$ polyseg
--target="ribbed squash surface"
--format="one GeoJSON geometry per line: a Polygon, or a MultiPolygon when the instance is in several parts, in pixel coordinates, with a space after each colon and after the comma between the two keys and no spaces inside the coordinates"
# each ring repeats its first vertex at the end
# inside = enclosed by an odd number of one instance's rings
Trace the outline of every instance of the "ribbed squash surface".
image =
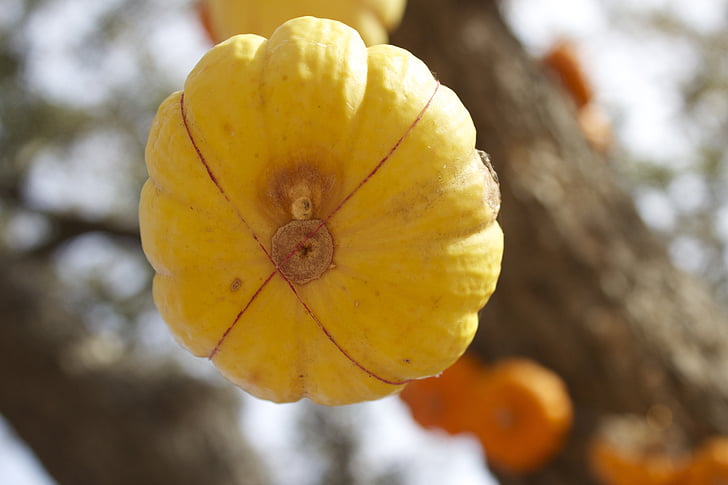
{"type": "Polygon", "coordinates": [[[172,94],[161,104],[150,131],[146,154],[149,176],[141,195],[140,224],[144,251],[156,271],[153,288],[156,305],[179,342],[196,355],[210,358],[226,377],[257,397],[285,403],[307,397],[319,403],[335,405],[379,398],[397,391],[410,380],[439,373],[461,355],[475,334],[479,311],[494,290],[500,267],[503,239],[495,219],[499,201],[497,184],[474,150],[475,131],[469,114],[452,91],[438,83],[424,64],[405,50],[385,45],[366,48],[356,31],[336,21],[304,17],[285,22],[268,40],[255,35],[237,35],[211,49],[188,76],[183,91],[172,94]]]}

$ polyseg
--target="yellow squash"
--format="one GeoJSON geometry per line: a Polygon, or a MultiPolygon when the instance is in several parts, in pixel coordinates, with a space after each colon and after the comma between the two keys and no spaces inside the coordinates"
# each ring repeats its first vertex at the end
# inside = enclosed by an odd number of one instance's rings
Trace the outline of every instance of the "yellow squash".
{"type": "Polygon", "coordinates": [[[285,403],[305,397],[322,404],[337,405],[379,398],[400,390],[409,380],[438,374],[461,355],[477,330],[477,313],[495,289],[502,253],[502,233],[495,219],[499,203],[498,185],[474,149],[475,129],[467,111],[453,92],[437,82],[424,64],[406,51],[386,44],[367,48],[354,30],[336,21],[305,17],[285,22],[268,40],[255,35],[237,35],[211,49],[188,76],[182,92],[174,93],[162,103],[151,127],[145,156],[150,177],[141,194],[140,221],[143,249],[156,272],[153,289],[156,305],[179,342],[196,355],[210,358],[227,378],[257,397],[285,403]]]}
{"type": "Polygon", "coordinates": [[[406,0],[227,0],[200,0],[200,13],[210,38],[217,43],[235,34],[248,33],[269,36],[281,23],[292,18],[307,15],[339,20],[358,30],[367,45],[386,43],[388,39],[388,32],[392,30],[399,24],[405,8],[406,0]]]}

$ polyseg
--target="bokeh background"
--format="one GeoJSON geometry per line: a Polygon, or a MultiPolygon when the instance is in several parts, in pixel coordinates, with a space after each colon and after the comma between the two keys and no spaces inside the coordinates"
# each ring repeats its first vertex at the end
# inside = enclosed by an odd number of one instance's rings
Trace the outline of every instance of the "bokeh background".
{"type": "MultiPolygon", "coordinates": [[[[171,373],[205,381],[199,392],[232,394],[239,433],[259,467],[260,484],[496,484],[478,442],[468,434],[453,437],[419,428],[398,397],[331,410],[305,402],[283,405],[263,402],[231,389],[204,360],[191,358],[172,341],[150,298],[151,273],[139,246],[136,214],[140,187],[146,178],[143,150],[149,125],[159,103],[170,92],[180,89],[187,73],[210,46],[193,4],[186,0],[4,0],[0,13],[0,257],[5,273],[3,287],[10,295],[21,281],[33,311],[71,316],[77,327],[62,334],[76,343],[64,350],[69,368],[99,370],[130,365],[171,368],[171,373]]],[[[504,0],[498,3],[503,17],[535,65],[558,41],[571,41],[613,135],[607,151],[599,155],[634,202],[642,218],[666,249],[673,264],[703,281],[707,292],[724,308],[728,291],[728,3],[724,0],[608,0],[504,0]]],[[[0,381],[0,441],[0,483],[19,485],[65,484],[45,471],[48,450],[39,451],[15,432],[27,424],[13,421],[23,405],[13,400],[19,385],[10,378],[0,381]]],[[[47,431],[47,448],[61,450],[83,415],[68,413],[60,405],[43,418],[65,420],[67,426],[33,429],[33,443],[47,431]]],[[[72,401],[76,389],[39,382],[27,410],[41,402],[72,401]]],[[[21,369],[43,359],[29,350],[30,360],[2,360],[4,375],[27,379],[21,369]]],[[[14,307],[3,300],[0,325],[11,325],[14,307]]],[[[99,441],[116,439],[100,427],[99,441]]],[[[51,323],[41,331],[47,337],[55,331],[51,323]]],[[[22,347],[23,337],[6,344],[22,347]]],[[[121,461],[134,466],[133,454],[121,461]]],[[[137,443],[135,452],[141,453],[146,443],[137,443]]]]}

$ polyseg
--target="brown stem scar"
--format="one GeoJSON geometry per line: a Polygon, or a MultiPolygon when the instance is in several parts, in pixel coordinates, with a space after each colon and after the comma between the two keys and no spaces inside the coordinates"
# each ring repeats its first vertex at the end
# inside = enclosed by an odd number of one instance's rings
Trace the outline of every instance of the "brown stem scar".
{"type": "Polygon", "coordinates": [[[322,221],[314,219],[307,220],[293,220],[278,229],[272,239],[272,256],[278,268],[285,278],[297,284],[304,284],[318,278],[331,267],[333,256],[333,239],[325,224],[321,225],[322,221]]]}

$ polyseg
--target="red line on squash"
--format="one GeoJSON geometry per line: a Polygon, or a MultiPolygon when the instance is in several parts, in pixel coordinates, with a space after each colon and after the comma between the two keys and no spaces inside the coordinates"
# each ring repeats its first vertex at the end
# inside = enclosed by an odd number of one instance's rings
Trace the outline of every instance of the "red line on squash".
{"type": "Polygon", "coordinates": [[[227,328],[220,338],[215,346],[208,356],[208,360],[212,360],[220,348],[223,342],[238,322],[242,316],[247,310],[262,291],[263,289],[270,281],[277,272],[278,271],[273,271],[255,292],[251,297],[245,306],[237,315],[231,324],[227,328]]]}
{"type": "Polygon", "coordinates": [[[358,368],[371,377],[384,383],[397,386],[406,384],[413,379],[408,379],[400,381],[389,380],[379,376],[365,367],[346,351],[336,340],[301,297],[295,288],[292,282],[287,279],[285,280],[299,302],[304,308],[308,314],[314,321],[319,328],[340,353],[342,354],[352,363],[358,368]]]}
{"type": "Polygon", "coordinates": [[[240,212],[238,208],[233,203],[219,182],[197,144],[192,134],[187,120],[184,101],[184,92],[180,96],[180,103],[181,117],[188,137],[201,162],[205,168],[210,179],[214,184],[225,199],[233,208],[237,216],[246,227],[258,245],[275,266],[275,263],[272,257],[240,212]]]}
{"type": "Polygon", "coordinates": [[[208,359],[212,360],[220,348],[224,340],[240,320],[242,316],[277,272],[286,279],[278,269],[272,257],[235,205],[231,200],[217,179],[192,134],[187,120],[184,101],[184,92],[180,96],[180,107],[181,117],[188,137],[200,161],[205,168],[209,177],[224,198],[233,208],[237,216],[246,227],[258,245],[272,263],[276,267],[276,271],[272,272],[255,292],[242,310],[237,315],[233,321],[226,329],[208,356],[208,359]]]}
{"type": "Polygon", "coordinates": [[[184,102],[184,93],[181,93],[180,98],[180,105],[181,117],[188,137],[201,162],[206,170],[209,177],[226,200],[230,202],[229,198],[219,183],[216,177],[212,171],[207,161],[203,155],[194,138],[191,133],[191,131],[187,120],[184,102]]]}
{"type": "Polygon", "coordinates": [[[367,182],[374,176],[402,143],[414,128],[422,119],[426,111],[431,104],[440,86],[440,82],[436,79],[436,85],[432,94],[415,119],[400,138],[396,142],[387,154],[383,157],[369,174],[353,189],[320,225],[319,227],[330,220],[355,193],[367,182]]]}

